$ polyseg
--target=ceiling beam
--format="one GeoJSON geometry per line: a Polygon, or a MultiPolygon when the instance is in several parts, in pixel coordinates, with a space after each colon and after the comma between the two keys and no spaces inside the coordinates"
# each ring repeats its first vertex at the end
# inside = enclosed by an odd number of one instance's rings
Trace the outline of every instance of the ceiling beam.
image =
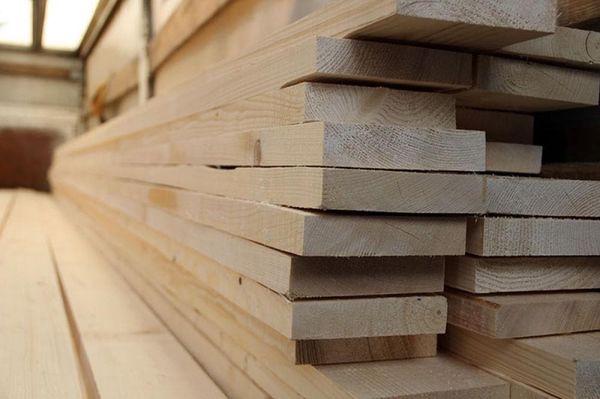
{"type": "Polygon", "coordinates": [[[39,51],[42,47],[42,41],[44,25],[45,17],[46,4],[46,0],[33,0],[33,15],[32,22],[33,36],[32,47],[34,51],[39,51]]]}
{"type": "Polygon", "coordinates": [[[100,0],[89,25],[85,33],[79,48],[77,52],[81,58],[86,58],[93,48],[101,34],[116,11],[122,0],[100,0]]]}

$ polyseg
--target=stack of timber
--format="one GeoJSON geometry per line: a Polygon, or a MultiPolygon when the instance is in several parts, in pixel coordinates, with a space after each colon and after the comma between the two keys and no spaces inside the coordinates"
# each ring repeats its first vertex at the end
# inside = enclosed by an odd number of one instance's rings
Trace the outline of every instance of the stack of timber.
{"type": "MultiPolygon", "coordinates": [[[[553,63],[541,67],[565,72],[555,74],[553,78],[515,75],[513,93],[522,91],[523,99],[507,104],[500,101],[492,104],[483,98],[481,104],[469,103],[467,107],[458,109],[458,127],[485,130],[487,137],[487,172],[494,172],[485,177],[486,213],[468,219],[466,256],[446,258],[446,296],[448,300],[448,330],[441,345],[461,358],[510,382],[512,398],[598,398],[600,394],[600,183],[593,180],[540,177],[542,147],[534,146],[533,112],[573,108],[565,100],[574,93],[580,93],[576,82],[567,77],[583,73],[597,80],[600,55],[600,48],[596,43],[583,58],[571,50],[588,45],[586,38],[598,42],[597,33],[561,28],[554,35],[511,46],[522,55],[532,56],[538,62],[553,63]],[[555,105],[539,103],[541,90],[554,96],[555,105]],[[537,51],[546,52],[542,58],[537,51]]],[[[493,76],[483,77],[489,86],[493,76]]],[[[599,105],[596,97],[590,105],[599,105]]]]}
{"type": "MultiPolygon", "coordinates": [[[[570,186],[562,200],[544,202],[543,194],[565,187],[528,177],[487,176],[484,172],[539,174],[542,151],[527,138],[507,139],[501,122],[522,124],[525,132],[533,122],[530,113],[598,104],[600,81],[597,71],[581,68],[577,62],[549,62],[547,58],[575,60],[577,56],[527,44],[554,31],[556,12],[554,1],[515,2],[445,0],[440,2],[337,0],[269,37],[255,50],[239,58],[221,62],[178,89],[114,119],[59,148],[51,176],[54,192],[67,212],[161,318],[229,397],[480,398],[509,398],[511,389],[556,391],[477,361],[448,344],[451,351],[503,377],[496,377],[436,351],[437,335],[446,332],[446,315],[452,325],[460,325],[457,314],[481,324],[477,332],[497,338],[515,338],[598,329],[597,292],[520,295],[486,297],[449,291],[442,297],[445,256],[454,275],[465,276],[455,263],[470,258],[548,256],[548,262],[567,259],[574,268],[584,264],[594,278],[554,281],[554,287],[539,289],[540,281],[520,291],[598,289],[592,256],[600,255],[597,188],[577,187],[581,205],[573,205],[570,186]],[[568,314],[550,326],[535,323],[549,308],[553,316],[568,308],[568,314]],[[521,189],[530,195],[513,207],[521,189]],[[526,49],[508,50],[520,42],[526,49]],[[486,138],[495,126],[498,136],[486,138]]],[[[595,390],[595,360],[581,357],[590,367],[582,371],[581,390],[595,390]]],[[[585,356],[594,350],[592,337],[574,342],[591,342],[585,356]]]]}

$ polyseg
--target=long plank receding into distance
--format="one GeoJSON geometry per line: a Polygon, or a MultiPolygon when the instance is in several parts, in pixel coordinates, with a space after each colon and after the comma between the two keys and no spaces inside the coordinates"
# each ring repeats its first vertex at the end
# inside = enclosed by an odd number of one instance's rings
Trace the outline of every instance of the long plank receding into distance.
{"type": "Polygon", "coordinates": [[[564,399],[593,399],[600,397],[600,332],[594,332],[544,337],[500,340],[490,338],[449,325],[448,332],[443,338],[443,346],[479,367],[500,373],[564,399]]]}
{"type": "Polygon", "coordinates": [[[487,212],[491,214],[562,217],[587,218],[600,218],[600,181],[571,180],[525,177],[510,177],[490,176],[486,178],[487,194],[487,212]]]}
{"type": "MultiPolygon", "coordinates": [[[[433,356],[436,348],[435,335],[366,337],[361,338],[313,340],[300,340],[290,341],[252,316],[259,316],[265,299],[252,294],[262,289],[254,283],[238,275],[219,272],[219,266],[205,262],[200,254],[194,253],[163,236],[152,232],[141,226],[134,227],[135,231],[124,232],[123,228],[130,230],[134,224],[130,224],[119,218],[103,220],[108,214],[105,209],[99,213],[97,206],[87,202],[84,206],[93,213],[95,227],[104,226],[100,231],[102,238],[120,250],[121,255],[131,259],[144,259],[145,271],[144,276],[149,277],[158,272],[157,279],[166,289],[165,293],[181,306],[180,311],[191,314],[190,318],[205,326],[209,323],[219,323],[228,334],[239,330],[241,325],[226,322],[229,317],[246,326],[254,333],[261,335],[268,344],[277,346],[289,361],[296,363],[308,363],[317,364],[433,356]],[[112,237],[118,237],[117,241],[107,239],[107,233],[112,237]],[[231,301],[240,306],[227,305],[231,301]],[[207,280],[211,282],[210,286],[206,285],[207,280]],[[199,319],[198,312],[204,316],[199,319]]],[[[271,295],[271,304],[262,317],[274,320],[273,309],[282,310],[271,295]]]]}
{"type": "Polygon", "coordinates": [[[314,212],[243,200],[232,199],[165,187],[132,182],[102,181],[87,182],[80,179],[77,183],[70,182],[71,186],[106,197],[112,207],[126,206],[130,199],[135,211],[143,213],[144,206],[157,207],[194,222],[208,226],[294,254],[308,256],[417,256],[464,255],[466,222],[464,218],[455,216],[435,217],[420,216],[356,215],[314,212]]]}
{"type": "MultiPolygon", "coordinates": [[[[198,253],[186,257],[194,264],[187,269],[201,281],[210,281],[212,289],[254,317],[290,339],[326,339],[405,335],[435,334],[445,331],[445,299],[440,296],[430,295],[391,297],[373,297],[292,301],[253,281],[246,279],[198,253]],[[362,320],[360,327],[355,324],[358,319],[362,320]]],[[[175,243],[168,243],[169,259],[182,257],[184,250],[174,251],[175,243]]],[[[155,234],[144,227],[143,237],[155,234]]],[[[155,238],[151,245],[165,245],[155,238]]],[[[106,231],[103,233],[115,236],[114,232],[106,231]]]]}
{"type": "Polygon", "coordinates": [[[562,334],[576,332],[594,331],[600,329],[600,292],[544,293],[528,293],[493,295],[479,295],[467,294],[454,290],[445,291],[448,302],[448,323],[481,334],[495,338],[510,338],[562,334]]]}
{"type": "Polygon", "coordinates": [[[529,59],[557,63],[577,67],[593,69],[600,69],[600,32],[582,30],[562,27],[558,27],[554,34],[518,43],[504,48],[500,50],[501,53],[520,56],[529,59]]]}
{"type": "Polygon", "coordinates": [[[485,167],[485,136],[483,132],[433,128],[338,124],[332,123],[315,122],[289,126],[261,129],[241,133],[206,137],[126,150],[115,156],[121,163],[160,164],[197,164],[231,166],[327,166],[334,167],[440,171],[483,171],[485,167]]]}
{"type": "Polygon", "coordinates": [[[474,293],[488,293],[503,292],[569,290],[600,289],[600,258],[594,257],[519,257],[491,258],[468,256],[462,257],[446,257],[445,284],[451,287],[474,293]]]}
{"type": "MultiPolygon", "coordinates": [[[[212,259],[234,271],[292,299],[303,298],[360,296],[407,294],[443,291],[444,262],[443,257],[313,257],[303,257],[279,251],[245,239],[240,238],[212,228],[188,221],[154,207],[146,207],[147,226],[212,259]]],[[[69,193],[71,198],[78,197],[72,189],[69,193]]]]}
{"type": "Polygon", "coordinates": [[[90,388],[89,382],[83,378],[76,354],[59,284],[54,267],[41,220],[42,214],[34,193],[19,191],[16,195],[15,203],[0,237],[0,318],[0,397],[65,398],[80,398],[90,388]]]}
{"type": "Polygon", "coordinates": [[[542,167],[542,153],[543,147],[541,146],[513,143],[491,142],[486,142],[486,171],[491,172],[523,174],[539,174],[542,167]]]}
{"type": "Polygon", "coordinates": [[[82,363],[88,366],[89,378],[93,381],[99,397],[148,397],[152,396],[186,398],[226,398],[223,394],[181,345],[104,258],[83,239],[49,198],[40,198],[38,202],[43,211],[44,225],[49,239],[73,327],[77,332],[78,351],[82,363]]]}
{"type": "MultiPolygon", "coordinates": [[[[364,372],[354,373],[358,364],[347,365],[348,370],[344,372],[344,366],[296,367],[283,357],[268,335],[258,339],[256,327],[249,329],[232,320],[238,327],[231,325],[221,332],[211,327],[215,321],[221,323],[226,319],[222,315],[211,322],[204,317],[210,315],[203,309],[201,313],[193,312],[194,325],[201,331],[214,339],[230,359],[238,364],[271,395],[282,394],[286,397],[295,397],[378,398],[395,398],[416,399],[424,397],[439,399],[457,397],[468,399],[478,399],[482,397],[494,399],[506,399],[508,387],[503,381],[447,356],[438,356],[425,363],[412,361],[378,362],[365,363],[365,367],[358,367],[364,372]],[[353,382],[349,385],[347,376],[350,372],[354,374],[353,382]],[[372,381],[377,381],[377,386],[372,386],[372,381]]],[[[207,358],[207,348],[198,345],[202,335],[193,335],[173,306],[182,312],[185,302],[171,302],[173,294],[180,291],[167,290],[163,292],[172,296],[168,301],[163,297],[143,279],[149,279],[152,284],[163,285],[169,282],[175,283],[182,274],[155,274],[158,264],[154,261],[139,262],[141,258],[134,254],[128,260],[120,261],[120,268],[134,286],[164,319],[169,321],[169,325],[196,355],[200,362],[209,365],[213,358],[207,358]]],[[[203,298],[215,301],[215,296],[194,295],[188,300],[196,303],[203,298]]],[[[131,246],[118,240],[113,241],[122,244],[123,254],[130,251],[131,246]]],[[[93,215],[88,226],[95,228],[100,227],[93,215]]],[[[108,235],[101,235],[95,242],[102,242],[108,235]]],[[[88,206],[82,208],[87,212],[91,210],[88,206]]],[[[243,394],[234,397],[247,397],[243,394]]],[[[108,255],[111,251],[102,251],[108,255]]],[[[227,384],[233,384],[225,379],[227,384]]]]}
{"type": "Polygon", "coordinates": [[[461,92],[456,94],[458,105],[469,107],[524,112],[538,112],[598,105],[600,92],[600,76],[594,71],[587,71],[510,59],[491,56],[478,56],[477,63],[477,81],[473,89],[461,92]]]}
{"type": "Polygon", "coordinates": [[[79,174],[83,179],[105,175],[147,183],[166,185],[203,193],[300,208],[428,214],[476,214],[485,213],[484,177],[471,174],[445,174],[393,171],[342,169],[333,168],[329,169],[300,167],[296,168],[247,168],[221,169],[202,166],[191,166],[140,167],[98,167],[90,173],[79,174]]]}
{"type": "Polygon", "coordinates": [[[467,252],[474,255],[483,256],[600,256],[600,221],[594,220],[519,217],[498,217],[486,216],[468,219],[467,240],[467,252]]]}

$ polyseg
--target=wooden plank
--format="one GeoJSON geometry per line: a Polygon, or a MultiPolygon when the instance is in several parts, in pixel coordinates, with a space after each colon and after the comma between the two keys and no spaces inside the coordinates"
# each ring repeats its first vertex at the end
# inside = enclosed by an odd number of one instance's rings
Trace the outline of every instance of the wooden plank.
{"type": "Polygon", "coordinates": [[[461,92],[456,94],[458,105],[467,107],[524,112],[538,112],[598,105],[600,89],[600,78],[596,72],[572,69],[517,60],[490,56],[477,56],[477,81],[473,89],[461,92]]]}
{"type": "Polygon", "coordinates": [[[445,291],[448,302],[448,323],[463,328],[494,338],[512,338],[538,336],[590,331],[600,329],[600,292],[545,293],[535,294],[523,293],[517,294],[481,295],[466,294],[455,290],[445,291]]]}
{"type": "Polygon", "coordinates": [[[14,204],[15,198],[15,192],[11,190],[0,190],[0,237],[8,219],[9,219],[10,213],[14,204]]]}
{"type": "Polygon", "coordinates": [[[283,252],[204,226],[178,218],[169,213],[153,207],[146,207],[147,218],[146,222],[149,227],[212,259],[234,271],[292,299],[301,298],[313,298],[409,294],[443,291],[443,281],[444,263],[442,257],[363,257],[357,258],[301,257],[283,252]]]}
{"type": "Polygon", "coordinates": [[[0,317],[2,324],[0,331],[0,383],[4,397],[66,398],[81,398],[89,387],[89,381],[83,379],[75,351],[58,281],[42,225],[38,197],[31,193],[20,190],[0,240],[0,317]]]}
{"type": "Polygon", "coordinates": [[[583,333],[557,336],[501,340],[493,339],[449,325],[448,331],[443,340],[443,346],[481,368],[497,371],[510,377],[564,399],[590,399],[598,397],[600,393],[600,332],[583,333]]]}
{"type": "Polygon", "coordinates": [[[478,175],[458,174],[448,174],[328,168],[245,168],[223,169],[201,166],[182,166],[157,167],[119,167],[106,170],[99,166],[87,173],[79,174],[90,178],[105,175],[146,183],[165,185],[208,194],[308,209],[371,211],[422,214],[479,214],[485,212],[484,178],[478,175]]]}
{"type": "Polygon", "coordinates": [[[175,142],[123,151],[116,156],[122,163],[215,165],[230,166],[319,166],[405,170],[452,171],[483,171],[485,166],[485,140],[482,132],[460,130],[364,125],[351,125],[314,122],[305,124],[257,130],[238,134],[230,134],[175,142]]]}
{"type": "MultiPolygon", "coordinates": [[[[413,3],[413,7],[390,0],[352,0],[334,2],[321,11],[301,20],[265,41],[261,49],[230,63],[221,63],[195,79],[193,84],[184,85],[172,94],[179,99],[177,108],[172,105],[169,96],[153,101],[141,110],[102,129],[97,129],[93,135],[88,135],[84,141],[92,140],[91,136],[103,136],[102,130],[113,130],[112,137],[141,129],[221,105],[236,99],[245,98],[286,84],[305,76],[307,71],[293,54],[300,54],[296,46],[309,37],[319,35],[340,37],[351,35],[359,30],[368,35],[377,33],[380,29],[368,29],[377,23],[387,38],[398,29],[408,29],[415,33],[415,24],[396,23],[389,25],[394,19],[400,6],[404,16],[412,12],[416,17],[427,11],[453,13],[453,20],[464,18],[457,10],[465,10],[463,2],[449,1],[443,3],[413,3]]],[[[496,25],[517,25],[526,28],[541,24],[554,31],[553,3],[543,2],[534,7],[517,7],[513,4],[486,2],[485,6],[478,4],[469,5],[470,23],[474,22],[475,16],[492,12],[496,25]],[[513,18],[515,13],[525,18],[513,18]],[[476,6],[476,14],[472,6],[476,6]],[[506,13],[499,12],[502,8],[506,13]]],[[[499,38],[513,42],[520,41],[512,35],[498,35],[496,29],[494,33],[487,36],[495,41],[499,38]]],[[[456,37],[449,31],[446,23],[442,28],[445,38],[456,37]]],[[[431,21],[432,13],[428,12],[426,18],[421,19],[430,27],[435,26],[431,21]]],[[[469,33],[468,40],[479,40],[485,36],[469,33]]],[[[484,24],[474,25],[476,31],[485,30],[484,24]]],[[[453,23],[458,30],[463,25],[453,23]]],[[[339,56],[336,65],[347,65],[339,62],[339,56]]],[[[71,150],[75,149],[75,144],[70,144],[71,150]]],[[[528,36],[533,32],[524,32],[528,36]]],[[[332,54],[331,47],[327,53],[332,54]]],[[[425,37],[431,37],[430,32],[425,37]]],[[[421,29],[420,34],[426,33],[421,29]]]]}
{"type": "Polygon", "coordinates": [[[493,214],[537,216],[596,218],[600,217],[600,181],[554,179],[527,177],[510,177],[490,176],[486,178],[487,192],[487,212],[493,214]]]}
{"type": "Polygon", "coordinates": [[[600,33],[596,32],[562,27],[558,27],[554,34],[511,45],[500,50],[500,53],[514,55],[533,60],[556,63],[576,67],[590,69],[600,69],[600,33]]]}
{"type": "Polygon", "coordinates": [[[562,26],[576,26],[597,23],[600,18],[600,5],[593,0],[558,0],[558,24],[562,26]]]}
{"type": "Polygon", "coordinates": [[[467,253],[480,256],[600,256],[600,222],[596,220],[536,218],[498,217],[486,216],[468,220],[467,237],[467,253]]]}
{"type": "Polygon", "coordinates": [[[525,114],[502,111],[497,111],[457,107],[456,112],[456,121],[458,129],[486,131],[486,141],[527,144],[533,144],[534,126],[534,116],[525,114]]]}
{"type": "Polygon", "coordinates": [[[94,187],[85,187],[87,183],[79,181],[74,186],[92,193],[101,193],[97,187],[106,187],[112,207],[119,206],[121,197],[127,198],[142,206],[150,206],[159,208],[194,222],[215,228],[278,249],[303,256],[417,256],[464,255],[465,225],[464,217],[393,216],[382,215],[364,216],[311,212],[261,203],[226,198],[163,187],[130,182],[94,182],[94,187]]]}
{"type": "Polygon", "coordinates": [[[78,351],[82,363],[88,366],[90,375],[99,396],[110,397],[159,396],[185,398],[226,398],[221,391],[195,362],[189,354],[120,276],[115,273],[110,264],[86,242],[82,239],[50,200],[39,203],[43,210],[43,219],[65,297],[66,305],[77,334],[78,351]]]}
{"type": "Polygon", "coordinates": [[[541,175],[548,178],[570,179],[581,180],[592,180],[596,181],[600,180],[600,162],[567,162],[563,163],[552,163],[544,164],[542,168],[541,175]]]}
{"type": "MultiPolygon", "coordinates": [[[[287,359],[298,364],[309,363],[318,364],[432,356],[435,355],[436,341],[434,335],[369,337],[363,338],[290,341],[261,322],[235,307],[227,306],[222,302],[232,300],[247,312],[249,307],[239,302],[239,299],[223,290],[224,285],[223,274],[216,271],[211,275],[198,269],[211,269],[211,265],[204,262],[201,255],[190,251],[169,240],[167,236],[145,231],[142,237],[132,239],[131,232],[124,235],[122,230],[108,227],[100,231],[119,236],[119,243],[125,244],[131,251],[124,251],[121,245],[121,251],[140,259],[146,259],[145,264],[154,264],[162,270],[161,275],[172,268],[171,277],[157,280],[163,282],[169,294],[193,314],[199,311],[207,317],[216,312],[219,316],[215,322],[223,322],[222,316],[225,307],[236,321],[248,326],[249,330],[268,336],[264,339],[271,345],[278,344],[287,359]],[[151,250],[134,251],[141,245],[150,246],[151,250]],[[149,252],[158,252],[155,256],[149,257],[149,252]],[[178,263],[168,262],[167,259],[176,259],[178,263]],[[208,281],[214,282],[206,287],[208,281]],[[147,244],[140,244],[143,239],[147,244]]],[[[233,274],[229,279],[231,291],[245,291],[249,294],[256,290],[254,282],[233,274]]],[[[256,308],[261,306],[260,301],[250,300],[251,296],[246,295],[246,301],[256,308]]],[[[116,220],[101,221],[96,213],[95,224],[114,224],[116,220]]],[[[236,331],[241,327],[229,325],[222,327],[226,331],[236,331]]],[[[136,236],[142,234],[143,227],[137,226],[136,236]]],[[[281,310],[280,305],[270,307],[281,310]]],[[[256,310],[249,310],[256,316],[256,310]]],[[[90,206],[89,202],[82,206],[90,206]]]]}
{"type": "Polygon", "coordinates": [[[539,146],[513,143],[491,142],[486,142],[486,171],[491,172],[521,174],[540,174],[542,166],[542,153],[543,147],[539,146]]]}
{"type": "Polygon", "coordinates": [[[474,293],[481,293],[534,291],[600,289],[600,259],[593,257],[537,257],[484,258],[469,256],[463,257],[447,257],[446,261],[445,284],[451,287],[474,293]]]}
{"type": "MultiPolygon", "coordinates": [[[[263,322],[289,339],[319,339],[352,338],[399,335],[437,334],[445,329],[445,301],[443,297],[435,296],[418,296],[307,300],[293,302],[253,281],[242,278],[239,274],[229,271],[225,267],[195,252],[193,258],[194,266],[189,268],[199,281],[211,281],[216,291],[254,317],[263,322]],[[364,328],[351,327],[356,321],[357,317],[364,320],[364,328]],[[244,286],[244,290],[240,290],[240,280],[244,286]],[[324,324],[322,317],[331,321],[324,324]],[[395,322],[390,322],[389,317],[394,317],[395,322]]],[[[168,258],[182,255],[171,251],[168,258]]],[[[153,245],[160,245],[159,240],[155,240],[153,245]]]]}
{"type": "Polygon", "coordinates": [[[213,0],[207,1],[183,0],[164,25],[152,39],[149,48],[151,70],[155,70],[178,48],[196,31],[202,27],[206,23],[227,4],[231,0],[213,0]]]}
{"type": "MultiPolygon", "coordinates": [[[[339,374],[344,371],[341,365],[331,366],[337,369],[329,376],[330,366],[310,367],[295,367],[286,360],[281,358],[273,345],[266,345],[249,334],[244,339],[245,327],[240,326],[236,328],[227,328],[225,333],[217,334],[218,339],[221,343],[220,348],[229,351],[235,342],[227,339],[227,334],[234,334],[237,340],[246,339],[247,345],[241,349],[249,351],[251,355],[238,356],[246,366],[246,370],[262,383],[266,390],[274,395],[278,388],[277,384],[272,378],[284,378],[287,384],[304,397],[370,398],[374,397],[389,398],[409,398],[416,399],[425,394],[432,398],[443,398],[454,395],[462,398],[473,399],[483,397],[496,398],[507,398],[507,387],[505,383],[474,368],[445,356],[432,358],[430,362],[415,364],[415,359],[407,361],[363,363],[367,366],[364,372],[356,373],[354,382],[363,387],[373,386],[368,382],[373,380],[373,375],[380,376],[375,389],[381,391],[378,396],[368,393],[357,393],[355,383],[351,384],[352,392],[347,392],[347,384],[339,374]],[[454,384],[457,371],[467,383],[454,384]],[[263,360],[266,368],[275,373],[265,378],[266,369],[261,369],[263,360]],[[411,370],[410,376],[406,378],[406,370],[411,370]],[[436,369],[437,374],[425,370],[436,369]]],[[[160,300],[146,285],[143,289],[144,295],[158,305],[160,300]]],[[[176,312],[160,306],[164,316],[172,320],[176,312]]],[[[206,331],[210,324],[205,319],[197,321],[196,326],[206,331]]],[[[155,262],[148,262],[143,274],[149,278],[155,262]]],[[[152,277],[154,282],[162,284],[176,276],[172,275],[168,278],[152,277]]],[[[131,273],[129,281],[134,281],[138,288],[142,280],[131,273]]],[[[142,267],[138,260],[122,265],[126,267],[142,267]]],[[[358,365],[347,365],[349,373],[358,365]]],[[[286,397],[295,397],[299,395],[288,392],[286,397]]],[[[203,296],[195,295],[191,297],[196,301],[203,296]]],[[[196,316],[201,318],[203,313],[196,316]]]]}

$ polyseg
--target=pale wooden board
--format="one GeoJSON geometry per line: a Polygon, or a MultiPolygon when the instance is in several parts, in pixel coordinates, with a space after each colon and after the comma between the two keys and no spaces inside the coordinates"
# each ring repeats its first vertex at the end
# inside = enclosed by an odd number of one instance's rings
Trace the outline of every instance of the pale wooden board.
{"type": "MultiPolygon", "coordinates": [[[[375,397],[371,394],[355,394],[356,385],[367,387],[375,374],[383,378],[377,388],[382,398],[444,398],[448,397],[475,398],[507,398],[508,388],[504,382],[463,363],[443,357],[432,358],[431,362],[415,364],[415,360],[390,362],[375,362],[365,363],[366,373],[356,373],[352,384],[349,388],[338,373],[344,373],[344,366],[339,365],[333,366],[336,370],[332,371],[330,366],[310,367],[294,367],[276,351],[274,346],[267,345],[251,335],[247,335],[244,328],[227,328],[227,333],[217,335],[217,340],[221,343],[220,347],[236,359],[243,359],[245,370],[273,396],[283,388],[275,379],[282,378],[286,381],[286,385],[295,391],[285,393],[286,397],[297,397],[296,391],[304,397],[368,398],[375,397]],[[469,383],[465,386],[454,384],[456,371],[469,383]],[[252,355],[234,356],[234,347],[244,352],[249,351],[252,355]],[[248,343],[245,348],[234,345],[241,340],[248,343]],[[433,374],[426,370],[432,367],[441,372],[433,374]],[[233,334],[234,342],[228,338],[227,334],[233,334]],[[414,371],[409,376],[405,375],[408,370],[414,371]],[[408,392],[404,387],[408,385],[412,389],[408,392]]],[[[181,336],[190,337],[189,333],[185,332],[180,322],[175,324],[174,316],[176,312],[164,305],[165,299],[158,298],[137,275],[127,272],[128,277],[155,306],[165,317],[174,323],[169,325],[181,336]]],[[[163,285],[169,279],[151,276],[151,268],[144,268],[143,275],[163,285]]],[[[194,325],[210,334],[210,323],[199,320],[194,325]]],[[[123,261],[122,268],[143,266],[137,261],[128,263],[123,261]]],[[[347,365],[349,374],[359,365],[347,365]]],[[[188,338],[187,342],[193,347],[196,343],[188,338]]],[[[150,262],[147,266],[152,266],[156,262],[150,262]]],[[[196,300],[202,297],[195,295],[196,300]]],[[[99,225],[94,221],[94,227],[99,225]]],[[[203,357],[198,351],[198,356],[203,357]]]]}
{"type": "Polygon", "coordinates": [[[561,334],[600,330],[600,292],[544,293],[522,293],[491,295],[477,295],[462,293],[456,290],[447,290],[445,294],[448,300],[448,323],[463,328],[494,338],[513,338],[561,334]]]}
{"type": "Polygon", "coordinates": [[[456,97],[459,106],[522,112],[538,112],[598,105],[600,90],[600,76],[595,72],[535,63],[519,60],[489,56],[478,56],[477,63],[477,81],[473,89],[457,93],[456,97]]]}
{"type": "Polygon", "coordinates": [[[166,185],[197,192],[227,197],[308,209],[364,211],[422,214],[479,214],[485,212],[484,176],[470,174],[445,174],[372,170],[305,168],[247,168],[221,169],[201,166],[129,167],[112,167],[99,165],[84,173],[77,173],[83,180],[106,176],[152,184],[166,185]]]}
{"type": "Polygon", "coordinates": [[[487,141],[527,144],[533,144],[534,126],[534,116],[532,115],[511,112],[487,110],[458,107],[456,110],[456,117],[457,127],[460,129],[485,131],[487,141]]]}
{"type": "Polygon", "coordinates": [[[592,399],[600,396],[600,332],[595,332],[543,337],[500,340],[490,338],[455,327],[449,326],[448,332],[443,338],[443,346],[480,367],[501,373],[522,382],[564,399],[592,399]]]}
{"type": "Polygon", "coordinates": [[[600,218],[600,181],[575,180],[520,177],[507,177],[491,176],[486,178],[487,194],[487,212],[494,214],[537,216],[596,218],[600,218]]]}
{"type": "Polygon", "coordinates": [[[462,257],[446,257],[445,282],[447,286],[474,293],[481,293],[568,290],[600,289],[600,258],[594,257],[523,257],[489,258],[469,256],[462,257]]]}
{"type": "Polygon", "coordinates": [[[434,171],[483,171],[485,167],[485,137],[483,132],[432,128],[340,124],[315,122],[310,123],[255,130],[246,132],[178,141],[123,151],[115,156],[121,163],[160,164],[200,164],[230,166],[327,166],[336,167],[434,171]]]}
{"type": "Polygon", "coordinates": [[[596,220],[568,219],[525,217],[498,217],[486,216],[468,219],[467,238],[467,253],[482,256],[600,256],[600,221],[596,220]]]}
{"type": "Polygon", "coordinates": [[[98,180],[93,182],[72,179],[70,186],[83,190],[94,197],[104,196],[110,206],[120,208],[134,206],[127,214],[145,220],[144,209],[145,205],[159,208],[194,222],[215,228],[278,249],[299,255],[312,256],[417,256],[464,255],[465,235],[465,221],[464,217],[442,216],[437,217],[417,216],[357,215],[311,212],[256,202],[238,200],[141,183],[98,180]]]}
{"type": "MultiPolygon", "coordinates": [[[[210,281],[214,291],[289,339],[325,339],[427,334],[435,334],[445,331],[445,298],[438,296],[417,296],[308,300],[293,302],[253,281],[246,279],[198,253],[187,255],[194,266],[188,265],[187,269],[199,281],[210,281]],[[357,328],[356,322],[360,318],[364,323],[362,328],[357,328]],[[322,320],[330,320],[325,324],[322,320]]],[[[147,240],[152,239],[152,246],[166,245],[167,259],[180,258],[184,249],[177,249],[176,242],[171,242],[167,237],[156,238],[155,233],[140,224],[137,231],[147,240]]],[[[116,234],[106,230],[107,235],[116,234]]]]}
{"type": "MultiPolygon", "coordinates": [[[[369,48],[374,44],[352,41],[316,37],[312,35],[280,47],[265,49],[233,61],[217,65],[176,90],[172,94],[153,98],[144,105],[122,117],[116,118],[61,147],[60,152],[72,152],[133,134],[149,128],[245,99],[304,80],[362,81],[371,84],[420,84],[415,78],[421,75],[423,50],[419,48],[391,45],[385,45],[378,51],[385,61],[375,63],[359,56],[365,46],[369,48]],[[415,52],[418,58],[411,69],[393,67],[388,71],[389,53],[397,63],[403,64],[406,51],[415,52]]],[[[462,72],[465,64],[470,65],[469,57],[459,56],[457,68],[462,72]]],[[[429,52],[438,50],[425,50],[425,55],[429,56],[429,52]]],[[[372,57],[374,53],[367,51],[367,56],[372,57]]],[[[455,52],[448,55],[454,58],[455,52]]],[[[472,83],[469,78],[468,87],[472,83]]]]}
{"type": "Polygon", "coordinates": [[[493,142],[486,142],[486,171],[490,172],[520,174],[540,174],[542,166],[542,153],[543,147],[539,146],[524,144],[513,143],[493,142]]]}
{"type": "Polygon", "coordinates": [[[500,50],[501,53],[520,56],[527,59],[558,63],[570,66],[577,67],[595,69],[600,69],[600,32],[589,31],[563,27],[557,27],[556,33],[550,35],[511,45],[500,50]]]}
{"type": "Polygon", "coordinates": [[[0,190],[0,237],[8,219],[16,197],[16,192],[12,190],[0,190]]]}
{"type": "Polygon", "coordinates": [[[0,238],[0,342],[0,387],[1,397],[64,398],[81,398],[89,388],[90,381],[84,379],[77,357],[56,273],[43,228],[38,196],[31,192],[19,191],[10,215],[0,238]]]}
{"type": "Polygon", "coordinates": [[[72,322],[77,332],[78,350],[82,364],[87,364],[98,396],[109,398],[133,397],[226,398],[221,391],[195,362],[189,354],[120,276],[116,274],[111,265],[82,238],[49,198],[39,204],[43,211],[43,220],[72,322]]]}
{"type": "MultiPolygon", "coordinates": [[[[431,356],[435,355],[435,335],[371,337],[367,338],[290,341],[231,304],[217,292],[211,291],[217,284],[208,287],[204,281],[216,281],[215,277],[206,279],[206,274],[183,271],[196,270],[203,266],[200,256],[179,247],[176,256],[162,248],[163,256],[158,254],[155,249],[140,247],[141,242],[132,240],[113,229],[102,228],[101,233],[118,234],[119,242],[112,241],[111,245],[119,249],[121,254],[132,261],[144,259],[144,276],[151,277],[153,268],[163,277],[158,279],[166,289],[166,294],[186,309],[184,313],[192,315],[191,319],[204,326],[211,323],[218,323],[228,334],[246,328],[263,338],[269,345],[277,347],[288,360],[295,363],[333,363],[431,356]],[[181,266],[168,261],[174,255],[181,266]],[[199,310],[202,317],[194,316],[199,310]],[[233,325],[231,319],[235,320],[233,325]]],[[[235,276],[231,279],[236,290],[252,290],[252,282],[235,276]]],[[[95,227],[107,223],[93,213],[95,227]]],[[[163,236],[158,236],[148,244],[152,246],[158,240],[169,240],[163,236]]],[[[86,203],[86,208],[93,211],[93,207],[86,203]]],[[[255,306],[260,306],[260,302],[255,302],[255,306]]],[[[103,234],[102,241],[108,236],[103,234]]],[[[177,244],[166,244],[171,247],[177,244]]]]}

